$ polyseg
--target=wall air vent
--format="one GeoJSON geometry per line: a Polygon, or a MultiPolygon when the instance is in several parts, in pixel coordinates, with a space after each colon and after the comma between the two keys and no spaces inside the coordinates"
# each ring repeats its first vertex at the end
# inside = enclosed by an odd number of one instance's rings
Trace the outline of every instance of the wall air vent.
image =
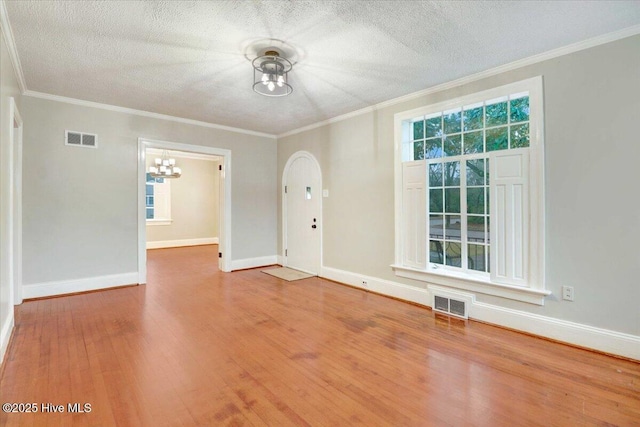
{"type": "Polygon", "coordinates": [[[65,133],[65,145],[84,147],[93,148],[97,148],[97,134],[92,134],[67,130],[65,133]]]}
{"type": "Polygon", "coordinates": [[[434,296],[434,304],[433,308],[436,310],[440,311],[449,312],[449,299],[444,297],[439,296],[435,295],[437,296],[434,296]]]}
{"type": "Polygon", "coordinates": [[[475,299],[475,295],[450,290],[448,289],[435,286],[429,286],[428,288],[433,296],[433,302],[432,307],[434,311],[461,318],[468,319],[469,314],[468,313],[469,308],[475,299]]]}

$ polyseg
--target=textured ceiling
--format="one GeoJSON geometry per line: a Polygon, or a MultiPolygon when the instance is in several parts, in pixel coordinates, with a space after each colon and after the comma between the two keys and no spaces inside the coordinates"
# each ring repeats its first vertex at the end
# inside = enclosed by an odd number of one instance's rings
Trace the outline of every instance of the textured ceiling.
{"type": "Polygon", "coordinates": [[[19,1],[5,1],[28,90],[148,111],[273,134],[279,134],[523,58],[640,23],[640,1],[258,1],[19,1]],[[265,46],[264,39],[273,39],[297,57],[290,79],[295,92],[286,98],[267,98],[252,92],[252,67],[247,57],[255,46],[265,46]]]}

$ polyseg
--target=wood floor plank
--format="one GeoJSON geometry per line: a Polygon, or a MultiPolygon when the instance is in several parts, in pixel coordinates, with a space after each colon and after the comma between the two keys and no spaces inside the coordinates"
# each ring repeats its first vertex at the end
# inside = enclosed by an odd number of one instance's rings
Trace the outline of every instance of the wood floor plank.
{"type": "Polygon", "coordinates": [[[302,426],[364,425],[369,426],[565,426],[640,425],[640,363],[618,359],[480,323],[446,317],[420,307],[317,278],[288,282],[251,269],[230,274],[218,272],[216,245],[148,251],[148,285],[25,302],[16,309],[16,327],[0,383],[1,401],[64,404],[78,402],[91,404],[91,413],[0,414],[1,426],[302,426]]]}

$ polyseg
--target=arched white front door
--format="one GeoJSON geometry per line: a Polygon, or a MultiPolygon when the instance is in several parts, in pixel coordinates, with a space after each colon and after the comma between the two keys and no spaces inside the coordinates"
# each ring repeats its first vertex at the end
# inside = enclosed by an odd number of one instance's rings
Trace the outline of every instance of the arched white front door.
{"type": "Polygon", "coordinates": [[[284,237],[285,266],[315,275],[319,273],[321,262],[321,235],[322,231],[321,216],[321,199],[322,195],[320,166],[312,154],[305,152],[297,152],[291,156],[286,165],[283,176],[284,237]]]}

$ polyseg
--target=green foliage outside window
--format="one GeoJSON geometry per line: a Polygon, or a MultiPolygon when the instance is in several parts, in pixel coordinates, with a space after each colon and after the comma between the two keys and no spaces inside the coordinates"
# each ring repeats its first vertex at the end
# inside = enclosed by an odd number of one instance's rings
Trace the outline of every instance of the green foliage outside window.
{"type": "Polygon", "coordinates": [[[528,96],[517,95],[518,97],[498,101],[483,105],[478,104],[430,116],[413,122],[412,129],[413,159],[418,160],[457,156],[465,154],[475,154],[499,150],[528,147],[530,143],[529,125],[530,109],[528,96]]]}

